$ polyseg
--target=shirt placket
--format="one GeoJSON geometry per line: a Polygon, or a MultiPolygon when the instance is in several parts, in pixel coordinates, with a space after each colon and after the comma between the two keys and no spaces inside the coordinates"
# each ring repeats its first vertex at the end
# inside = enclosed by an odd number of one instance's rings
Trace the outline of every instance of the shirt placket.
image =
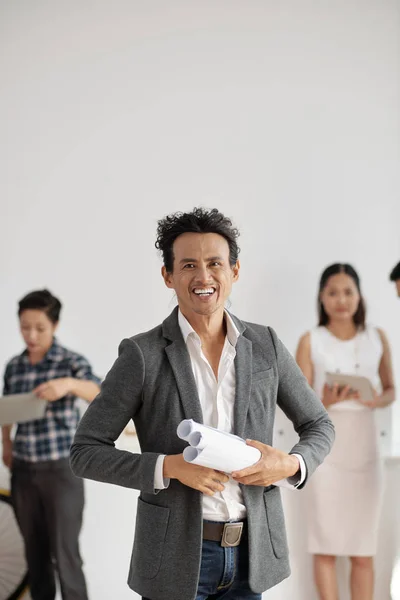
{"type": "Polygon", "coordinates": [[[210,390],[212,398],[212,413],[211,422],[207,424],[213,427],[217,427],[218,423],[218,407],[217,403],[218,389],[218,382],[215,376],[211,366],[208,360],[204,354],[202,350],[200,341],[196,343],[201,360],[202,360],[205,366],[206,375],[209,381],[209,385],[207,386],[210,390]]]}
{"type": "MultiPolygon", "coordinates": [[[[236,353],[234,347],[226,339],[226,344],[221,359],[221,367],[219,370],[219,382],[217,402],[218,412],[218,428],[225,431],[232,433],[233,422],[232,424],[233,402],[231,407],[224,407],[224,381],[235,357],[236,353]]],[[[235,515],[235,503],[232,497],[231,489],[232,481],[230,478],[225,485],[225,488],[221,494],[225,502],[229,520],[233,519],[235,515]]]]}
{"type": "MultiPolygon", "coordinates": [[[[220,365],[218,371],[218,380],[216,378],[209,362],[203,353],[200,346],[201,359],[205,362],[210,379],[211,378],[213,389],[213,402],[214,406],[213,417],[214,422],[212,425],[223,431],[231,432],[232,426],[230,413],[233,409],[230,411],[224,409],[223,386],[224,379],[230,368],[236,353],[232,345],[226,340],[221,357],[220,365]]],[[[225,507],[227,512],[228,520],[234,519],[235,513],[235,504],[232,498],[230,488],[232,483],[230,479],[225,486],[225,489],[220,493],[225,503],[225,507]]]]}
{"type": "Polygon", "coordinates": [[[217,428],[223,431],[230,433],[232,432],[232,423],[233,401],[231,406],[224,406],[224,381],[235,357],[236,352],[232,345],[229,342],[227,338],[226,340],[221,358],[220,366],[218,372],[218,377],[217,400],[216,398],[218,420],[217,423],[217,428]]]}
{"type": "Polygon", "coordinates": [[[211,426],[215,427],[224,431],[229,431],[229,424],[223,409],[222,385],[224,377],[227,372],[229,365],[232,360],[227,351],[227,339],[225,342],[218,371],[218,379],[217,379],[209,362],[202,350],[200,341],[195,341],[201,358],[205,364],[212,391],[213,414],[211,426]]]}

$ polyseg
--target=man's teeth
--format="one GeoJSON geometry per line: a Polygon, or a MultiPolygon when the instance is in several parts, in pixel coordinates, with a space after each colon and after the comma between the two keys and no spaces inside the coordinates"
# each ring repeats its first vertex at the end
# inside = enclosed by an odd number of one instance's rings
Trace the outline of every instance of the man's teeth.
{"type": "Polygon", "coordinates": [[[214,293],[214,288],[206,288],[200,289],[198,288],[193,290],[196,295],[210,295],[214,293]]]}

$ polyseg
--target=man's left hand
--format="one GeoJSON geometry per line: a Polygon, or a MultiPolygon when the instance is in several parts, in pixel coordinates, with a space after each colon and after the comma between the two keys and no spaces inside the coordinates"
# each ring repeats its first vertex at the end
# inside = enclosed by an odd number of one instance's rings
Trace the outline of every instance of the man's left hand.
{"type": "Polygon", "coordinates": [[[299,470],[300,466],[297,458],[282,451],[257,441],[251,440],[246,440],[247,445],[257,448],[261,453],[261,457],[259,461],[250,467],[238,471],[232,472],[232,478],[238,482],[247,485],[256,485],[266,487],[296,474],[299,470]]]}
{"type": "Polygon", "coordinates": [[[71,387],[71,379],[67,377],[65,378],[59,378],[48,381],[38,386],[33,390],[33,394],[42,399],[52,402],[60,399],[67,395],[70,391],[71,387]]]}

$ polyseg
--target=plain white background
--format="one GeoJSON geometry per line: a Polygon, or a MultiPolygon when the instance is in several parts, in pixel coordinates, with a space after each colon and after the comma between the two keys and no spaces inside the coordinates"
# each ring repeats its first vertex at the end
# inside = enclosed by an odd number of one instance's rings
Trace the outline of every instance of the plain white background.
{"type": "MultiPolygon", "coordinates": [[[[218,208],[232,217],[241,231],[241,277],[232,294],[231,310],[241,318],[272,325],[292,352],[301,333],[314,326],[317,284],[322,268],[335,261],[350,262],[359,270],[368,307],[368,320],[386,329],[392,345],[396,373],[400,371],[400,306],[387,273],[400,258],[399,104],[400,9],[398,0],[273,1],[169,1],[4,1],[0,2],[0,66],[3,80],[0,104],[1,291],[0,296],[1,331],[0,364],[22,350],[16,319],[17,300],[30,290],[46,286],[64,302],[59,338],[65,345],[85,354],[102,377],[114,361],[119,340],[160,323],[176,304],[160,278],[161,261],[154,247],[157,219],[170,212],[200,205],[218,208]]],[[[98,486],[88,505],[84,534],[84,549],[93,599],[133,598],[125,586],[134,511],[134,493],[98,486]],[[101,535],[101,519],[114,519],[113,530],[130,539],[120,551],[101,535]],[[102,514],[105,497],[111,509],[102,514]],[[114,510],[120,498],[122,510],[114,510]]],[[[393,408],[393,422],[384,421],[388,451],[400,449],[400,409],[393,408]]]]}

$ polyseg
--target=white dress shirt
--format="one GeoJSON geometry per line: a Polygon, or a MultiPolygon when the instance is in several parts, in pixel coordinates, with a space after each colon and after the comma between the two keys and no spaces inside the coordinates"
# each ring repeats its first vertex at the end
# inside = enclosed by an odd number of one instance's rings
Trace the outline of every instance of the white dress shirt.
{"type": "MultiPolygon", "coordinates": [[[[234,360],[236,355],[236,344],[240,334],[228,312],[224,311],[227,333],[218,368],[218,378],[216,378],[212,369],[202,350],[200,338],[180,311],[178,317],[180,328],[190,356],[193,373],[197,388],[202,410],[204,424],[232,434],[234,427],[234,409],[236,380],[234,360]]],[[[203,495],[203,519],[215,521],[225,521],[240,520],[246,518],[246,508],[244,504],[242,492],[239,484],[230,477],[228,482],[224,484],[225,488],[223,492],[217,492],[212,496],[203,495]]],[[[154,484],[156,489],[165,489],[169,484],[169,480],[163,477],[163,465],[165,456],[161,454],[156,463],[154,484]]],[[[306,468],[303,458],[299,455],[295,454],[300,464],[300,472],[294,485],[286,479],[274,484],[294,489],[304,481],[306,474],[306,468]]]]}

